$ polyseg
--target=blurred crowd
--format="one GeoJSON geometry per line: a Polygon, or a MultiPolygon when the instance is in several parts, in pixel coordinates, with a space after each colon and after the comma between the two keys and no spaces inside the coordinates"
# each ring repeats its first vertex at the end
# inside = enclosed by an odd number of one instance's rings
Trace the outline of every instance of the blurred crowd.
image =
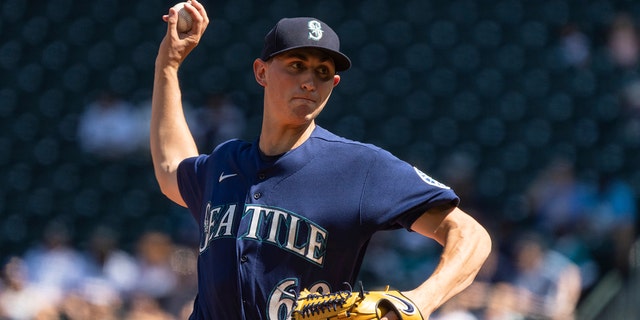
{"type": "MultiPolygon", "coordinates": [[[[466,208],[488,227],[493,240],[493,251],[472,285],[445,305],[431,318],[442,320],[574,319],[580,302],[605,275],[613,273],[625,281],[640,270],[633,255],[634,245],[638,247],[637,232],[637,201],[633,190],[623,179],[606,176],[591,180],[577,178],[571,162],[559,157],[538,173],[524,194],[521,205],[526,207],[526,216],[517,222],[492,220],[489,213],[474,207],[466,208]]],[[[392,231],[378,236],[373,239],[361,273],[365,283],[381,287],[390,283],[409,290],[433,271],[438,262],[439,246],[416,235],[392,231]]],[[[468,206],[463,198],[461,207],[468,206]]]]}
{"type": "MultiPolygon", "coordinates": [[[[631,271],[630,251],[636,236],[637,208],[633,191],[623,180],[605,176],[591,181],[576,178],[572,163],[559,157],[538,174],[524,195],[529,215],[519,224],[504,224],[493,221],[478,208],[469,208],[489,228],[494,242],[493,252],[474,283],[466,290],[442,307],[432,319],[572,319],[582,296],[607,272],[616,272],[625,278],[631,271]]],[[[116,230],[101,226],[92,231],[87,243],[75,244],[70,241],[74,230],[61,221],[53,220],[46,228],[39,243],[19,256],[8,257],[3,261],[0,288],[0,319],[187,319],[197,290],[196,273],[197,245],[179,244],[169,235],[160,231],[149,231],[141,234],[133,247],[125,249],[116,230]]],[[[438,262],[440,246],[417,235],[404,232],[381,233],[373,239],[360,276],[368,288],[390,284],[405,290],[427,277],[438,262]]]]}
{"type": "MultiPolygon", "coordinates": [[[[106,160],[125,160],[129,157],[143,154],[145,159],[149,152],[149,128],[151,109],[151,100],[145,100],[137,105],[118,96],[113,92],[106,90],[99,93],[97,97],[86,105],[78,121],[77,141],[81,150],[87,154],[106,160]]],[[[204,98],[202,102],[196,105],[187,100],[183,101],[185,113],[192,134],[203,152],[211,150],[220,143],[233,138],[242,138],[246,127],[246,115],[230,96],[223,94],[210,94],[204,98]]]]}
{"type": "Polygon", "coordinates": [[[156,231],[145,232],[140,236],[132,250],[126,251],[119,246],[117,231],[104,227],[99,227],[94,230],[88,243],[81,247],[70,242],[70,229],[63,222],[55,221],[48,225],[39,244],[29,249],[21,256],[11,256],[4,261],[0,286],[0,319],[75,319],[79,320],[94,319],[149,319],[164,320],[188,318],[197,289],[196,278],[197,249],[175,243],[168,234],[156,231]]]}
{"type": "MultiPolygon", "coordinates": [[[[634,272],[630,254],[638,235],[637,191],[618,170],[625,151],[613,145],[600,154],[594,171],[577,170],[575,152],[558,153],[536,173],[518,198],[519,212],[494,212],[495,207],[484,206],[472,164],[477,161],[464,154],[453,154],[437,172],[461,196],[463,209],[478,219],[491,231],[495,249],[475,281],[469,288],[446,304],[433,318],[437,320],[466,319],[573,319],[580,302],[606,274],[614,272],[624,279],[634,272]]],[[[41,241],[21,254],[7,257],[0,255],[2,271],[0,286],[0,319],[186,319],[196,292],[196,270],[197,246],[181,244],[163,231],[151,231],[140,234],[133,246],[126,248],[119,240],[119,232],[104,225],[95,229],[86,243],[72,243],[73,230],[62,222],[53,220],[42,234],[41,241]]],[[[558,34],[557,51],[565,67],[580,70],[613,68],[616,103],[599,113],[612,115],[611,128],[619,138],[621,146],[638,149],[640,142],[640,45],[636,24],[631,15],[623,13],[616,16],[604,36],[604,50],[594,50],[594,40],[579,25],[569,24],[558,34]]],[[[78,120],[77,142],[84,153],[110,161],[120,161],[128,156],[148,153],[149,101],[137,106],[106,90],[88,104],[78,120]]],[[[360,276],[367,288],[389,284],[404,290],[425,279],[437,265],[440,247],[435,243],[412,234],[389,232],[378,235],[372,240],[360,276]]],[[[208,152],[219,142],[243,135],[246,129],[246,118],[241,109],[227,95],[213,94],[195,106],[185,103],[187,119],[202,152],[208,152]]],[[[591,139],[598,129],[587,126],[579,139],[591,139]]],[[[549,110],[559,117],[562,110],[549,110]]]]}
{"type": "MultiPolygon", "coordinates": [[[[549,159],[521,191],[516,206],[519,212],[491,212],[495,209],[485,206],[474,185],[476,177],[473,168],[474,160],[463,154],[452,154],[446,167],[439,171],[450,185],[462,198],[461,206],[488,227],[494,242],[494,251],[472,285],[447,303],[431,318],[441,320],[577,319],[579,305],[604,277],[612,274],[623,283],[630,283],[629,278],[638,276],[638,207],[637,194],[627,177],[618,170],[624,151],[615,146],[607,149],[590,170],[578,169],[576,164],[589,159],[577,159],[571,147],[555,153],[551,149],[549,159]],[[506,218],[496,222],[495,216],[506,218]]],[[[640,139],[640,43],[637,24],[632,15],[623,12],[616,15],[604,36],[602,51],[578,25],[569,24],[560,31],[556,48],[565,69],[580,70],[610,69],[617,76],[611,80],[616,101],[599,112],[613,114],[611,130],[621,145],[638,148],[640,139]]],[[[373,239],[369,259],[365,259],[362,276],[369,283],[380,286],[390,282],[407,289],[432,271],[438,263],[439,247],[416,236],[397,234],[393,232],[373,239]],[[381,259],[387,262],[382,265],[376,262],[381,259]]],[[[596,139],[604,128],[594,127],[584,130],[580,139],[596,139]]]]}
{"type": "MultiPolygon", "coordinates": [[[[196,273],[197,245],[179,243],[168,233],[157,230],[141,233],[131,249],[119,242],[120,234],[110,226],[105,225],[92,230],[86,243],[77,243],[73,227],[60,219],[53,219],[43,233],[39,243],[27,249],[22,255],[2,256],[2,275],[0,283],[0,319],[26,320],[31,319],[131,319],[152,320],[187,319],[197,290],[196,273]]],[[[79,149],[89,158],[100,163],[114,163],[130,161],[136,157],[148,159],[150,102],[133,103],[108,90],[104,90],[88,102],[78,120],[77,139],[79,149]]],[[[242,137],[245,127],[245,115],[229,96],[222,94],[211,94],[195,105],[185,100],[185,112],[192,132],[201,150],[208,152],[221,142],[233,138],[242,137]]],[[[185,210],[184,218],[191,219],[185,210]]]]}

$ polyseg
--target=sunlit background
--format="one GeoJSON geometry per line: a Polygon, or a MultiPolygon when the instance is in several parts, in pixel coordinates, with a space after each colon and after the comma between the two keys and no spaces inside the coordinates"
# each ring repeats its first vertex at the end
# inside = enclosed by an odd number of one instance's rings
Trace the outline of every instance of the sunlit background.
{"type": "MultiPolygon", "coordinates": [[[[342,49],[353,60],[318,124],[348,138],[380,145],[455,189],[462,199],[461,207],[489,228],[496,248],[475,284],[445,306],[431,319],[571,319],[629,319],[640,313],[639,257],[637,200],[640,193],[640,46],[638,36],[640,5],[637,1],[473,1],[469,0],[423,1],[261,1],[237,0],[203,2],[212,21],[201,43],[181,68],[181,83],[187,116],[203,154],[228,137],[255,138],[260,128],[262,90],[255,82],[250,64],[260,53],[264,34],[283,16],[315,16],[332,26],[341,37],[342,49]]],[[[0,204],[0,261],[4,269],[0,290],[0,319],[43,319],[184,319],[195,293],[196,226],[188,212],[162,196],[154,179],[148,148],[148,123],[155,54],[167,27],[160,18],[174,2],[143,0],[42,1],[4,0],[0,4],[0,204]]],[[[374,237],[360,276],[366,287],[375,288],[388,284],[404,291],[425,280],[438,262],[440,246],[409,233],[393,231],[374,237]]]]}

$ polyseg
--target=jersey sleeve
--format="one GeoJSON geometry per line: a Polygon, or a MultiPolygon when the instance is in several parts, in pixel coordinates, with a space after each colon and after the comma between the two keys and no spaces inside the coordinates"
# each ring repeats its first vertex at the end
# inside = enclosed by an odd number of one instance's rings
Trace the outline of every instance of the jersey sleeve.
{"type": "Polygon", "coordinates": [[[185,159],[179,164],[177,172],[178,187],[181,195],[191,213],[197,221],[200,221],[199,216],[201,210],[199,210],[203,202],[203,197],[205,185],[205,180],[207,167],[206,164],[210,156],[204,155],[185,159]]]}
{"type": "Polygon", "coordinates": [[[371,163],[368,171],[363,190],[362,205],[362,218],[364,223],[371,224],[378,229],[393,229],[402,227],[409,230],[414,221],[423,213],[430,208],[442,205],[458,206],[459,198],[452,189],[430,177],[419,169],[397,158],[385,150],[379,149],[371,163]]]}

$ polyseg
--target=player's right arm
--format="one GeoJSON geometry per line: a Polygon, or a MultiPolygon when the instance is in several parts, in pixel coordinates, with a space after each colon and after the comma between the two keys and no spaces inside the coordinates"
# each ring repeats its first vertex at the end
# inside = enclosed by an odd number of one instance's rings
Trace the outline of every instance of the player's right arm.
{"type": "Polygon", "coordinates": [[[209,22],[206,12],[200,3],[193,0],[190,6],[184,6],[193,18],[193,25],[190,31],[181,35],[176,30],[177,18],[177,12],[172,7],[167,15],[163,16],[163,20],[167,23],[167,32],[160,45],[155,64],[155,68],[150,129],[150,146],[155,175],[162,193],[179,205],[186,206],[179,192],[177,180],[177,169],[180,162],[186,158],[199,155],[195,142],[187,125],[182,106],[181,95],[178,78],[178,71],[179,67],[186,57],[197,45],[209,22]]]}
{"type": "MultiPolygon", "coordinates": [[[[489,255],[492,245],[490,235],[484,227],[460,208],[445,205],[432,208],[423,214],[412,224],[411,229],[424,236],[434,239],[444,247],[438,264],[429,278],[413,290],[403,293],[421,308],[422,315],[426,318],[435,310],[447,301],[470,285],[489,255]]],[[[388,316],[389,320],[394,319],[388,316]]]]}

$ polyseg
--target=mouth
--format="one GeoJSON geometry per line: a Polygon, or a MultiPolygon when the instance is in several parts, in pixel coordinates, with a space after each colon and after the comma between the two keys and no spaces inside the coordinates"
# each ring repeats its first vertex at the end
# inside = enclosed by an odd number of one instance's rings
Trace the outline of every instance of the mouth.
{"type": "Polygon", "coordinates": [[[316,101],[315,99],[308,97],[300,96],[298,97],[294,97],[293,100],[301,100],[310,102],[315,103],[316,101]]]}

